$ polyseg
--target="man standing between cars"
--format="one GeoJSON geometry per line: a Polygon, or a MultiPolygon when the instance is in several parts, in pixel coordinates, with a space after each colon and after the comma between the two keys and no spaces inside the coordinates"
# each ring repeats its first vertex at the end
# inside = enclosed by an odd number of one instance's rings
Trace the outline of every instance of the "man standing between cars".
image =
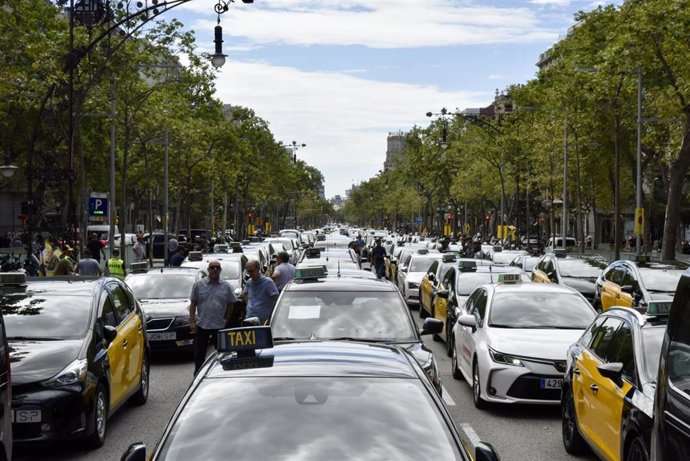
{"type": "Polygon", "coordinates": [[[115,248],[112,251],[112,257],[106,261],[106,274],[110,276],[115,277],[123,281],[126,275],[126,271],[124,265],[124,261],[120,257],[120,253],[119,249],[115,248]]]}
{"type": "Polygon", "coordinates": [[[178,247],[178,251],[174,254],[170,260],[170,266],[177,267],[181,266],[185,258],[185,249],[182,247],[178,247]]]}
{"type": "Polygon", "coordinates": [[[145,258],[145,249],[143,243],[143,237],[137,234],[135,243],[132,250],[135,256],[135,262],[143,262],[145,258]]]}
{"type": "Polygon", "coordinates": [[[380,239],[377,239],[374,247],[371,252],[373,261],[372,262],[374,266],[377,278],[379,279],[383,277],[385,273],[385,264],[386,250],[382,245],[380,239]]]}
{"type": "Polygon", "coordinates": [[[102,271],[98,262],[94,258],[93,260],[91,252],[88,248],[84,250],[84,258],[80,259],[76,266],[75,273],[84,276],[102,276],[102,271]]]}
{"type": "Polygon", "coordinates": [[[289,263],[289,256],[287,252],[278,252],[277,258],[278,266],[274,270],[271,278],[280,292],[286,284],[295,278],[295,267],[289,263]]]}
{"type": "Polygon", "coordinates": [[[234,305],[237,301],[230,284],[220,279],[221,265],[219,260],[211,260],[208,265],[208,277],[199,280],[194,284],[190,298],[190,324],[191,332],[195,334],[195,375],[205,360],[209,337],[215,346],[216,337],[218,330],[225,328],[225,324],[232,314],[234,305]]]}
{"type": "Polygon", "coordinates": [[[92,233],[87,244],[87,247],[90,251],[93,258],[100,264],[102,254],[103,258],[105,260],[105,252],[100,242],[97,237],[97,233],[92,233]]]}
{"type": "Polygon", "coordinates": [[[169,265],[172,257],[177,251],[179,245],[178,240],[173,237],[170,237],[168,241],[167,247],[167,251],[168,251],[166,260],[168,265],[169,265]]]}
{"type": "Polygon", "coordinates": [[[258,317],[261,324],[265,324],[270,317],[279,293],[275,283],[269,278],[261,274],[259,262],[255,260],[250,260],[246,265],[246,270],[250,277],[243,290],[243,294],[247,300],[246,314],[245,318],[258,317]]]}

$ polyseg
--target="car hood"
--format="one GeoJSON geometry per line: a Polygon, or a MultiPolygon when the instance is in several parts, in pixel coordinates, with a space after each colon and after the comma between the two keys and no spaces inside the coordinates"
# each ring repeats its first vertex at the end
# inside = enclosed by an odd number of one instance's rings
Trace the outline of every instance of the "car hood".
{"type": "Polygon", "coordinates": [[[189,307],[190,303],[189,299],[181,299],[158,299],[140,300],[141,307],[147,317],[163,317],[189,315],[189,307]]]}
{"type": "Polygon", "coordinates": [[[566,277],[562,277],[563,284],[574,289],[582,294],[586,297],[589,295],[593,295],[595,291],[596,278],[584,278],[566,277]]]}
{"type": "Polygon", "coordinates": [[[408,282],[421,283],[422,278],[428,273],[424,272],[408,272],[406,277],[406,281],[408,282]]]}
{"type": "Polygon", "coordinates": [[[12,384],[26,384],[45,380],[54,376],[75,360],[77,359],[82,345],[82,340],[59,340],[45,341],[23,340],[9,340],[12,384]]]}
{"type": "Polygon", "coordinates": [[[653,292],[649,294],[650,301],[655,302],[672,302],[673,300],[674,294],[673,292],[665,293],[657,292],[653,292]]]}
{"type": "Polygon", "coordinates": [[[585,329],[515,329],[491,328],[489,346],[496,351],[512,355],[553,360],[565,360],[569,346],[577,341],[585,329]]]}

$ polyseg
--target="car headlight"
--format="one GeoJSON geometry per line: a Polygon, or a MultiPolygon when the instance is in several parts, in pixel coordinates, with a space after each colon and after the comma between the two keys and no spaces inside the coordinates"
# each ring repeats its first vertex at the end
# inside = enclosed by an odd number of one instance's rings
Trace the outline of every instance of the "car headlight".
{"type": "Polygon", "coordinates": [[[419,284],[419,283],[412,282],[408,282],[408,288],[413,289],[418,289],[420,285],[419,284]]]}
{"type": "Polygon", "coordinates": [[[489,348],[489,352],[492,360],[497,363],[509,365],[519,367],[524,367],[523,362],[519,358],[512,356],[508,354],[501,353],[489,348]]]}
{"type": "Polygon", "coordinates": [[[87,367],[88,364],[87,359],[77,359],[66,367],[55,376],[44,383],[45,386],[52,387],[62,386],[75,384],[84,381],[86,377],[87,367]]]}
{"type": "Polygon", "coordinates": [[[175,317],[175,318],[171,326],[172,327],[180,327],[189,326],[191,322],[190,323],[190,318],[187,314],[187,316],[181,316],[175,317]]]}

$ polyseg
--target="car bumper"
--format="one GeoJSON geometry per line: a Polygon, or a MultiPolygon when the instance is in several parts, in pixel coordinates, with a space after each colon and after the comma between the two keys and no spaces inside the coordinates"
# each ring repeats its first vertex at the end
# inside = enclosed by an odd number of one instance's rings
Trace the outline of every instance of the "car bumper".
{"type": "Polygon", "coordinates": [[[482,388],[482,398],[487,401],[498,403],[518,403],[544,405],[560,405],[563,374],[556,371],[554,365],[530,362],[521,367],[497,364],[492,362],[491,367],[480,376],[482,388]],[[561,387],[554,387],[558,382],[561,387]]]}
{"type": "Polygon", "coordinates": [[[419,296],[420,292],[419,288],[407,288],[405,291],[405,301],[410,305],[418,305],[420,304],[420,300],[419,296]]]}
{"type": "Polygon", "coordinates": [[[193,347],[195,335],[191,332],[189,324],[184,326],[174,327],[170,326],[162,329],[147,329],[147,339],[152,350],[188,348],[193,347]]]}
{"type": "Polygon", "coordinates": [[[94,390],[84,390],[81,384],[57,389],[34,390],[24,393],[16,392],[13,387],[12,413],[17,421],[21,417],[19,412],[40,410],[40,419],[35,422],[13,422],[13,440],[17,443],[82,438],[93,431],[91,414],[93,407],[92,401],[94,390]]]}

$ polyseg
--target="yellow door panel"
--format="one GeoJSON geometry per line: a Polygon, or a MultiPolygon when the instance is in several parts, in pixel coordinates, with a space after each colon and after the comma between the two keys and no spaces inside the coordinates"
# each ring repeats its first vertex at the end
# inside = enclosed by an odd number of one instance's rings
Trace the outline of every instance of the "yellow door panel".
{"type": "Polygon", "coordinates": [[[625,396],[632,386],[624,379],[622,388],[611,380],[602,376],[596,371],[596,375],[595,383],[598,387],[598,391],[594,393],[594,401],[597,403],[593,409],[593,429],[598,436],[599,440],[597,444],[600,452],[609,460],[618,460],[620,456],[620,442],[621,420],[625,396]]]}
{"type": "Polygon", "coordinates": [[[118,405],[128,390],[126,379],[128,350],[124,346],[126,337],[125,329],[125,325],[122,324],[117,327],[117,336],[111,343],[108,348],[108,356],[110,371],[110,404],[111,408],[118,405]]]}
{"type": "Polygon", "coordinates": [[[543,271],[535,269],[532,274],[532,280],[533,282],[544,283],[551,283],[551,281],[547,275],[543,271]]]}
{"type": "Polygon", "coordinates": [[[126,360],[127,364],[126,378],[127,382],[127,390],[130,391],[139,384],[141,367],[144,351],[144,347],[143,328],[140,330],[141,320],[139,316],[134,313],[129,316],[126,322],[127,326],[127,349],[128,355],[126,360]]]}
{"type": "MultiPolygon", "coordinates": [[[[441,320],[444,324],[444,332],[445,330],[445,324],[447,313],[448,300],[441,298],[437,296],[434,300],[434,317],[439,320],[441,320]]],[[[443,288],[439,287],[439,291],[443,288]]]]}
{"type": "Polygon", "coordinates": [[[433,289],[433,284],[429,281],[428,276],[424,276],[420,285],[420,302],[422,306],[426,311],[431,312],[431,296],[433,289]]]}
{"type": "Polygon", "coordinates": [[[586,350],[582,350],[578,360],[578,367],[580,372],[577,379],[573,380],[573,394],[576,414],[582,435],[587,439],[596,444],[596,440],[598,437],[593,428],[593,417],[592,413],[596,404],[591,388],[595,381],[596,366],[600,363],[598,359],[586,350]]]}
{"type": "Polygon", "coordinates": [[[609,281],[605,281],[602,286],[602,309],[605,311],[614,306],[633,307],[633,299],[631,295],[621,291],[621,287],[617,284],[609,281]]]}

